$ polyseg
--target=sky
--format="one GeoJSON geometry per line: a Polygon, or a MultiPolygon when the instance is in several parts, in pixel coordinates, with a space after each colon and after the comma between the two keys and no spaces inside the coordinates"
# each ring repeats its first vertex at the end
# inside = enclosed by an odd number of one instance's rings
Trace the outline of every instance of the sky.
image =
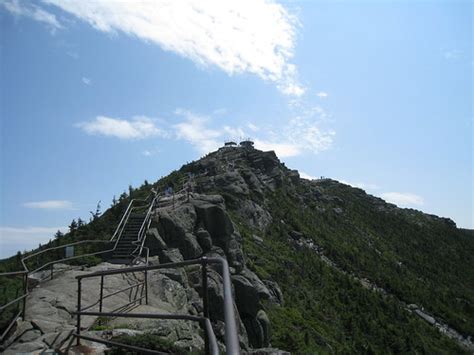
{"type": "Polygon", "coordinates": [[[147,180],[151,182],[223,145],[224,141],[251,138],[261,150],[273,150],[288,167],[299,170],[303,178],[329,177],[360,188],[399,206],[451,218],[462,228],[473,228],[473,170],[472,157],[473,115],[472,1],[210,1],[204,0],[150,1],[1,0],[0,11],[0,259],[48,241],[58,229],[65,231],[73,218],[87,220],[100,200],[103,211],[110,206],[113,197],[147,180]]]}

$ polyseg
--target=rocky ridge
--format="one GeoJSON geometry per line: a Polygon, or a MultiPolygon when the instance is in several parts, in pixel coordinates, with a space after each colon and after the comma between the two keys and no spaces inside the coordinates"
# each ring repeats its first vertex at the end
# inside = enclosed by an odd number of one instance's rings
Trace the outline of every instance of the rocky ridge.
{"type": "MultiPolygon", "coordinates": [[[[398,245],[390,246],[384,234],[378,234],[366,223],[353,223],[356,213],[368,211],[384,221],[394,219],[410,231],[433,227],[448,233],[456,229],[452,220],[424,214],[418,211],[399,208],[365,192],[330,179],[310,180],[301,179],[297,171],[289,169],[278,159],[274,152],[264,152],[248,147],[224,147],[198,160],[184,166],[175,174],[187,181],[189,193],[178,196],[176,202],[158,205],[154,211],[146,242],[155,263],[174,262],[204,256],[225,256],[230,264],[238,318],[240,342],[243,349],[252,353],[279,353],[279,350],[269,348],[272,344],[272,321],[267,308],[285,308],[289,290],[278,285],[274,276],[262,271],[261,258],[255,251],[269,248],[269,231],[282,233],[284,242],[296,251],[309,250],[320,260],[338,273],[355,279],[363,288],[373,290],[385,297],[387,285],[376,273],[372,282],[367,267],[357,270],[354,266],[368,261],[351,261],[360,256],[359,248],[365,248],[369,256],[401,273],[412,272],[413,262],[403,253],[397,254],[388,248],[399,249],[398,245]],[[297,207],[291,213],[314,217],[321,223],[321,232],[309,234],[303,231],[306,226],[276,212],[275,199],[284,189],[287,199],[297,207]],[[347,247],[347,243],[354,243],[350,250],[350,255],[338,252],[334,245],[347,247]],[[325,236],[332,228],[338,230],[335,237],[325,236]],[[249,242],[259,248],[249,248],[249,242]]],[[[200,300],[201,275],[197,269],[190,268],[182,272],[171,270],[162,274],[164,278],[154,292],[156,299],[171,305],[171,310],[197,314],[203,310],[200,300]],[[184,292],[173,291],[181,288],[184,292]]],[[[211,314],[216,334],[222,338],[223,326],[221,277],[218,270],[210,270],[210,294],[211,314]]],[[[202,341],[182,331],[172,331],[172,341],[184,341],[183,346],[202,346],[202,341]]],[[[311,329],[317,348],[333,353],[336,341],[325,339],[317,330],[311,329]]],[[[127,325],[136,332],[146,332],[165,328],[147,323],[134,322],[127,325]]],[[[302,272],[295,268],[295,260],[284,260],[286,272],[302,272]]],[[[404,309],[410,310],[409,302],[401,301],[404,309]]],[[[180,187],[176,181],[170,181],[176,190],[180,187]]],[[[168,325],[165,329],[173,329],[174,325],[168,325]]],[[[458,339],[469,339],[465,334],[458,339]]],[[[106,331],[103,336],[111,336],[106,331]]],[[[292,344],[291,339],[284,344],[292,344]]],[[[416,309],[410,309],[417,315],[416,309]]],[[[115,323],[113,327],[122,325],[115,323]]]]}

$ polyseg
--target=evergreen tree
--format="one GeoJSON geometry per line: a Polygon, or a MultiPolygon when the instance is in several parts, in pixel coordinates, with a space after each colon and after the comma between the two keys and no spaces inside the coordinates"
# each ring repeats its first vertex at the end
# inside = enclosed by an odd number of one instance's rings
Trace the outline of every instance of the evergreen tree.
{"type": "Polygon", "coordinates": [[[77,224],[76,220],[74,218],[71,222],[70,226],[69,224],[69,229],[72,234],[75,230],[77,230],[78,225],[77,224]]]}
{"type": "MultiPolygon", "coordinates": [[[[54,237],[56,241],[57,240],[64,236],[64,234],[59,230],[55,233],[54,237]]],[[[69,227],[72,232],[71,226],[74,224],[72,222],[71,225],[69,227]]],[[[76,226],[75,228],[77,228],[77,223],[76,226]]],[[[75,223],[74,219],[73,222],[75,223]]]]}

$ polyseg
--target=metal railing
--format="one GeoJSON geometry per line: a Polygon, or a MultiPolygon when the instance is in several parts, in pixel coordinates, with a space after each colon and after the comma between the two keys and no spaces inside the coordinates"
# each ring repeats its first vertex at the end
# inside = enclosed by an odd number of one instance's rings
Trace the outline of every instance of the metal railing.
{"type": "MultiPolygon", "coordinates": [[[[54,271],[54,265],[60,263],[82,258],[110,253],[114,251],[117,247],[131,213],[147,207],[146,203],[153,197],[147,209],[146,216],[143,222],[138,235],[137,240],[133,242],[137,247],[132,253],[135,257],[132,262],[133,263],[140,258],[144,250],[146,250],[145,259],[145,265],[148,265],[149,250],[144,246],[146,239],[146,234],[151,222],[151,215],[154,207],[159,205],[162,199],[169,196],[163,193],[151,193],[144,199],[132,199],[129,203],[110,240],[86,240],[62,245],[45,249],[33,254],[27,256],[21,259],[22,271],[0,273],[0,277],[22,275],[22,286],[23,294],[0,306],[0,315],[9,307],[22,301],[22,309],[18,311],[0,336],[0,344],[1,344],[19,317],[25,317],[26,313],[26,299],[29,294],[28,283],[28,275],[33,274],[50,267],[50,275],[52,280],[54,271]],[[33,270],[29,269],[26,263],[28,260],[50,251],[83,244],[93,244],[96,243],[114,243],[112,248],[106,250],[63,258],[48,262],[33,270]],[[137,204],[143,204],[138,207],[137,204]]],[[[172,202],[173,206],[184,197],[189,197],[189,189],[183,188],[177,192],[173,192],[170,201],[164,201],[166,206],[168,202],[172,202]]]]}
{"type": "MultiPolygon", "coordinates": [[[[225,338],[226,354],[231,355],[235,355],[240,354],[240,347],[238,339],[237,327],[233,302],[230,274],[228,264],[224,258],[218,257],[201,257],[203,258],[189,260],[181,262],[164,264],[152,266],[133,267],[116,270],[108,270],[77,276],[77,310],[75,313],[77,317],[76,332],[74,335],[77,340],[77,345],[80,345],[81,339],[100,343],[111,346],[115,346],[145,354],[164,354],[161,352],[107,340],[90,337],[81,334],[81,317],[86,316],[127,318],[158,319],[183,320],[199,322],[205,334],[205,349],[207,354],[215,355],[219,354],[219,350],[216,338],[212,328],[209,316],[208,281],[208,270],[207,268],[209,264],[221,264],[223,281],[224,301],[225,338]],[[201,265],[202,269],[202,284],[203,316],[198,316],[183,314],[157,314],[113,312],[102,312],[103,299],[112,295],[103,296],[104,276],[138,272],[144,272],[144,282],[145,296],[137,299],[131,302],[141,302],[144,298],[147,305],[148,301],[148,272],[154,270],[183,267],[192,265],[201,265]],[[82,280],[88,278],[93,278],[96,277],[101,277],[101,283],[99,301],[90,306],[82,308],[82,280]],[[90,308],[99,303],[99,311],[86,311],[90,308]]],[[[123,291],[123,290],[112,293],[116,294],[123,291]]]]}
{"type": "MultiPolygon", "coordinates": [[[[22,316],[25,317],[26,313],[26,299],[29,294],[28,285],[28,275],[33,274],[50,267],[50,272],[51,280],[53,276],[54,265],[60,263],[82,258],[104,254],[113,252],[116,248],[119,242],[128,219],[134,208],[141,208],[134,205],[148,201],[153,194],[149,194],[146,199],[132,199],[129,203],[113,235],[110,240],[85,240],[49,248],[40,251],[22,258],[21,261],[22,271],[0,273],[0,277],[5,277],[23,275],[22,284],[23,294],[0,306],[0,315],[9,307],[22,301],[22,308],[18,311],[0,336],[0,344],[1,344],[15,323],[16,319],[22,316]],[[82,244],[95,244],[108,244],[113,243],[113,247],[109,249],[91,253],[62,258],[48,262],[32,270],[27,267],[27,261],[42,254],[52,251],[82,244]]],[[[153,204],[158,196],[153,197],[153,204]]]]}

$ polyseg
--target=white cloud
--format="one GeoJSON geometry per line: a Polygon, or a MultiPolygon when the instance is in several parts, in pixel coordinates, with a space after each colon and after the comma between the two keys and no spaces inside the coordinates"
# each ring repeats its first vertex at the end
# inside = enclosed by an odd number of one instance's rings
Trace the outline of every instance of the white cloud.
{"type": "Polygon", "coordinates": [[[47,200],[45,201],[27,202],[22,205],[25,207],[35,209],[63,209],[69,210],[73,209],[73,205],[72,202],[65,200],[47,200]]]}
{"type": "Polygon", "coordinates": [[[314,180],[318,179],[317,177],[310,175],[302,171],[299,171],[300,177],[306,179],[310,180],[314,180]]]}
{"type": "Polygon", "coordinates": [[[65,232],[69,229],[63,226],[57,227],[20,227],[22,228],[2,226],[4,227],[0,227],[0,259],[14,255],[18,251],[30,250],[37,247],[39,243],[45,243],[54,238],[54,234],[59,230],[65,232]]]}
{"type": "Polygon", "coordinates": [[[181,109],[176,109],[175,114],[185,117],[186,120],[173,126],[175,130],[177,138],[185,140],[195,147],[200,153],[207,153],[217,149],[222,145],[221,138],[224,132],[222,131],[207,128],[210,118],[206,116],[198,115],[190,111],[181,109]]]}
{"type": "Polygon", "coordinates": [[[319,92],[315,95],[317,96],[319,96],[317,97],[324,99],[322,98],[326,98],[328,97],[328,93],[324,92],[319,92]]]}
{"type": "Polygon", "coordinates": [[[341,183],[355,187],[365,190],[377,190],[381,188],[376,184],[370,183],[361,183],[363,182],[354,183],[343,180],[340,180],[341,183]]]}
{"type": "Polygon", "coordinates": [[[125,140],[136,139],[141,139],[158,136],[165,137],[167,136],[167,132],[156,126],[154,119],[144,116],[135,116],[130,121],[117,118],[112,118],[104,116],[97,116],[95,120],[87,122],[82,122],[75,125],[90,135],[100,135],[114,137],[125,140]]]}
{"type": "Polygon", "coordinates": [[[60,24],[55,15],[27,1],[11,0],[5,0],[2,2],[0,2],[0,6],[2,6],[11,13],[16,16],[23,16],[31,18],[39,22],[44,23],[51,27],[53,34],[56,29],[62,29],[64,27],[60,24]]]}
{"type": "Polygon", "coordinates": [[[173,126],[178,139],[183,139],[189,142],[203,154],[216,149],[222,145],[223,140],[237,140],[249,137],[254,141],[256,148],[265,151],[274,150],[278,156],[282,158],[298,156],[306,152],[316,154],[332,147],[334,132],[320,127],[320,122],[328,118],[324,110],[319,107],[314,107],[302,111],[301,115],[292,118],[288,123],[279,124],[275,123],[270,127],[258,127],[250,123],[246,125],[252,133],[253,137],[241,127],[235,127],[227,125],[217,128],[209,128],[212,122],[210,117],[197,114],[186,110],[178,109],[175,113],[186,118],[187,120],[173,126]]]}
{"type": "Polygon", "coordinates": [[[91,79],[86,77],[82,77],[82,82],[86,85],[90,85],[92,84],[92,80],[91,79]]]}
{"type": "Polygon", "coordinates": [[[291,143],[280,143],[269,141],[262,140],[258,139],[255,139],[255,148],[265,151],[274,150],[278,157],[283,158],[296,156],[302,154],[299,146],[295,144],[291,143]]]}
{"type": "Polygon", "coordinates": [[[420,206],[424,204],[424,202],[423,198],[415,194],[410,193],[390,192],[385,192],[387,193],[383,193],[379,196],[381,197],[387,201],[393,203],[397,205],[406,206],[420,206]]]}
{"type": "Polygon", "coordinates": [[[189,59],[201,66],[214,65],[231,75],[237,73],[252,73],[263,79],[274,83],[285,94],[292,96],[302,96],[306,90],[298,81],[297,69],[290,61],[294,54],[297,20],[285,7],[271,0],[235,1],[208,0],[162,1],[137,0],[133,1],[116,1],[104,0],[86,1],[64,0],[43,0],[45,4],[54,5],[88,23],[97,30],[109,33],[121,32],[157,44],[167,51],[171,51],[189,59]]]}
{"type": "Polygon", "coordinates": [[[142,155],[148,157],[156,155],[160,153],[160,150],[157,148],[153,148],[155,149],[146,149],[141,152],[142,155]]]}
{"type": "Polygon", "coordinates": [[[251,131],[255,132],[259,131],[260,128],[259,127],[252,123],[248,123],[247,126],[251,131]]]}
{"type": "Polygon", "coordinates": [[[332,147],[335,132],[331,130],[327,130],[322,127],[321,123],[329,118],[326,113],[320,106],[316,106],[309,109],[300,108],[300,114],[293,117],[287,123],[281,124],[275,124],[271,127],[260,131],[261,135],[254,139],[256,148],[263,150],[274,150],[281,158],[297,156],[308,152],[313,154],[317,154],[332,147]]]}

